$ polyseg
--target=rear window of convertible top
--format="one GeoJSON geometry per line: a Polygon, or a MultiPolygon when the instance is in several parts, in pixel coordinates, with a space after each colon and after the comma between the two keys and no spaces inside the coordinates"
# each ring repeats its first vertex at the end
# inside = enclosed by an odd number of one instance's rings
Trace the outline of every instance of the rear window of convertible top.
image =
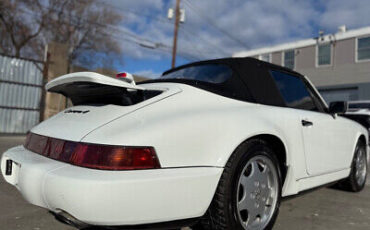
{"type": "Polygon", "coordinates": [[[162,76],[161,79],[180,79],[193,80],[211,83],[216,83],[216,84],[225,82],[228,79],[232,76],[232,71],[229,67],[225,65],[215,64],[205,64],[203,65],[191,66],[179,69],[168,73],[162,76]]]}

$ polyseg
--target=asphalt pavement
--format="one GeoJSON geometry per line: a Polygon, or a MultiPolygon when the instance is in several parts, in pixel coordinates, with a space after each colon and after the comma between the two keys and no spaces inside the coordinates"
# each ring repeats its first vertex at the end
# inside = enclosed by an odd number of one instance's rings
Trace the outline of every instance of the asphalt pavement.
{"type": "MultiPolygon", "coordinates": [[[[303,195],[287,199],[282,202],[278,219],[273,230],[329,230],[333,229],[338,230],[370,230],[370,184],[368,180],[365,190],[359,193],[352,193],[330,188],[322,188],[303,195]]],[[[1,175],[0,182],[0,230],[73,230],[74,228],[58,222],[44,209],[28,204],[16,189],[5,182],[1,175]]],[[[0,154],[10,147],[22,144],[24,140],[24,136],[0,136],[0,154]]]]}

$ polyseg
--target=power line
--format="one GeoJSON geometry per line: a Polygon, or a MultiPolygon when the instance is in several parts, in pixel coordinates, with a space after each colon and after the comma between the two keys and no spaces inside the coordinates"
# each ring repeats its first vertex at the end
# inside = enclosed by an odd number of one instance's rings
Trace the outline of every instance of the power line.
{"type": "MultiPolygon", "coordinates": [[[[204,58],[204,54],[201,53],[197,47],[193,46],[192,45],[192,49],[198,54],[201,59],[205,59],[207,58],[204,58]]],[[[188,42],[192,40],[191,39],[189,35],[188,35],[186,30],[182,30],[182,32],[186,32],[184,34],[187,39],[186,39],[188,42]]]]}
{"type": "MultiPolygon", "coordinates": [[[[163,43],[155,42],[139,36],[127,30],[128,29],[109,24],[105,24],[93,21],[88,20],[79,16],[74,15],[73,18],[82,20],[82,22],[92,24],[101,27],[105,29],[105,31],[101,31],[104,36],[109,36],[120,42],[124,41],[132,43],[137,45],[142,48],[157,50],[170,54],[172,47],[163,43]],[[149,43],[153,44],[153,48],[146,47],[144,43],[149,43]],[[118,37],[116,32],[127,35],[129,37],[123,37],[125,36],[118,37]]],[[[200,60],[199,58],[189,53],[186,53],[182,51],[179,51],[179,56],[194,61],[200,60]]],[[[23,8],[22,12],[32,15],[37,15],[37,12],[30,11],[23,8]]],[[[64,20],[65,23],[69,23],[75,26],[79,26],[75,22],[71,21],[64,20]]],[[[54,11],[56,10],[46,6],[42,6],[42,8],[54,11]]]]}
{"type": "MultiPolygon", "coordinates": [[[[196,61],[200,60],[200,59],[190,54],[185,53],[181,51],[178,55],[182,57],[192,61],[196,61]]],[[[152,49],[153,52],[157,51],[160,52],[170,54],[171,52],[171,47],[163,46],[161,47],[157,47],[156,49],[152,49]]],[[[120,37],[117,36],[119,35],[113,34],[107,34],[105,35],[109,36],[117,41],[121,41],[122,43],[122,40],[133,43],[131,40],[120,37]]],[[[135,44],[141,47],[142,47],[141,44],[139,44],[135,42],[135,44]]]]}
{"type": "MultiPolygon", "coordinates": [[[[161,17],[154,17],[153,15],[136,11],[134,10],[123,7],[120,6],[122,5],[116,6],[111,5],[113,4],[107,3],[98,2],[98,4],[104,5],[106,7],[107,5],[112,9],[116,11],[118,11],[117,9],[121,10],[125,12],[126,11],[132,14],[140,16],[144,15],[146,17],[150,18],[159,22],[164,22],[172,25],[172,23],[168,20],[165,19],[161,17]]],[[[213,50],[216,49],[222,53],[226,56],[229,56],[229,53],[221,49],[221,48],[210,41],[207,41],[202,37],[194,33],[197,33],[192,30],[192,29],[184,27],[184,25],[180,24],[179,28],[180,32],[182,29],[187,33],[191,33],[193,37],[194,36],[204,41],[204,45],[208,46],[209,48],[213,50]],[[184,30],[189,30],[187,31],[184,30]]]]}
{"type": "Polygon", "coordinates": [[[180,26],[180,31],[182,31],[192,36],[200,39],[203,40],[204,44],[206,44],[210,47],[212,46],[213,48],[217,50],[221,53],[223,53],[223,55],[228,56],[229,54],[228,52],[222,49],[217,45],[212,42],[213,41],[208,41],[206,40],[201,36],[197,34],[191,29],[184,26],[180,26]]]}
{"type": "MultiPolygon", "coordinates": [[[[152,19],[160,22],[164,22],[172,25],[173,24],[169,21],[163,18],[159,17],[155,17],[152,15],[145,13],[122,7],[121,6],[113,6],[112,4],[108,3],[106,3],[106,4],[99,1],[97,3],[102,5],[106,7],[107,4],[112,10],[118,11],[117,8],[120,10],[128,12],[135,15],[142,16],[144,15],[145,16],[152,19]]],[[[179,51],[180,55],[178,55],[187,58],[185,59],[197,60],[201,60],[201,59],[188,52],[183,51],[179,51]]],[[[172,47],[168,45],[165,45],[161,43],[157,43],[155,43],[160,45],[158,46],[165,46],[165,48],[173,49],[172,48],[172,47]]]]}
{"type": "MultiPolygon", "coordinates": [[[[133,33],[128,31],[127,29],[122,29],[124,28],[114,26],[110,24],[105,24],[94,21],[92,21],[86,20],[86,19],[79,16],[73,16],[72,15],[73,19],[77,19],[82,20],[82,22],[90,24],[93,24],[99,27],[102,27],[109,30],[117,32],[117,31],[128,36],[134,40],[131,40],[131,41],[138,44],[139,46],[141,43],[142,42],[150,42],[154,44],[158,44],[151,41],[141,37],[133,33]]],[[[21,11],[30,15],[37,15],[37,13],[26,9],[22,9],[21,11]]],[[[71,24],[75,26],[79,26],[79,25],[72,21],[69,21],[64,19],[63,22],[71,24]]],[[[52,11],[56,11],[56,10],[46,6],[41,6],[42,8],[47,9],[52,11]]]]}
{"type": "MultiPolygon", "coordinates": [[[[74,19],[78,19],[82,20],[82,22],[95,25],[103,28],[107,31],[112,33],[104,35],[108,36],[112,36],[112,34],[118,34],[114,32],[118,32],[127,35],[131,40],[122,36],[120,39],[132,42],[137,44],[141,46],[142,42],[146,42],[154,44],[158,46],[166,46],[165,44],[159,43],[154,42],[145,38],[139,36],[129,31],[125,28],[119,27],[109,24],[105,24],[94,21],[90,21],[86,19],[79,16],[73,16],[74,19]]],[[[63,23],[69,23],[75,26],[80,26],[73,21],[69,21],[64,19],[63,23]]],[[[26,13],[35,15],[35,12],[22,10],[26,13]]],[[[51,9],[50,7],[42,6],[45,9],[54,10],[55,12],[55,9],[51,9]]]]}
{"type": "MultiPolygon", "coordinates": [[[[160,50],[163,52],[171,53],[172,51],[171,52],[172,47],[168,45],[161,43],[157,43],[130,33],[124,30],[123,30],[119,27],[107,24],[106,26],[107,26],[112,30],[116,30],[132,37],[136,38],[138,40],[132,40],[122,37],[117,37],[116,33],[105,34],[108,36],[114,37],[116,39],[115,40],[119,41],[123,40],[134,43],[142,47],[151,49],[156,50],[160,50]],[[154,44],[154,48],[150,48],[146,46],[142,43],[144,42],[142,41],[154,44]]],[[[194,60],[200,60],[200,59],[189,53],[185,53],[184,51],[179,51],[179,56],[181,56],[187,59],[194,60]]],[[[100,25],[103,26],[105,25],[100,25]]]]}
{"type": "Polygon", "coordinates": [[[184,0],[184,1],[187,5],[190,8],[200,17],[201,17],[206,20],[206,22],[224,34],[232,40],[237,43],[244,47],[244,48],[249,49],[249,46],[247,45],[239,39],[230,34],[229,32],[222,28],[217,25],[210,17],[206,16],[208,14],[206,14],[191,4],[188,0],[184,0]]]}
{"type": "MultiPolygon", "coordinates": [[[[172,23],[168,20],[161,17],[156,17],[150,14],[137,11],[123,7],[120,6],[122,5],[116,6],[111,5],[113,4],[108,3],[106,4],[98,1],[98,4],[104,5],[106,7],[107,4],[111,9],[117,11],[121,10],[125,12],[125,11],[135,15],[148,17],[149,18],[151,19],[163,23],[161,22],[167,23],[172,25],[172,23]]],[[[183,51],[179,51],[180,55],[178,56],[184,56],[184,53],[188,53],[186,54],[185,54],[187,57],[185,58],[189,59],[189,57],[193,60],[201,60],[201,59],[193,55],[188,52],[183,51]]],[[[169,47],[167,44],[167,48],[171,48],[173,47],[169,47]]],[[[179,26],[179,31],[181,27],[182,26],[179,26]]]]}
{"type": "Polygon", "coordinates": [[[152,15],[141,11],[137,11],[130,8],[121,7],[121,5],[117,6],[110,3],[106,2],[97,1],[96,3],[105,7],[108,5],[109,7],[110,8],[116,11],[120,10],[126,13],[128,12],[128,13],[139,16],[144,16],[160,22],[164,22],[172,25],[172,23],[168,20],[165,19],[161,17],[155,17],[152,15]]]}
{"type": "MultiPolygon", "coordinates": [[[[124,40],[130,42],[135,43],[140,46],[146,48],[148,48],[144,43],[146,42],[148,43],[152,43],[154,48],[150,48],[148,49],[156,49],[160,50],[164,52],[170,53],[172,48],[171,46],[158,42],[154,42],[145,38],[139,36],[133,33],[128,31],[126,28],[122,28],[120,25],[119,27],[109,24],[103,24],[98,22],[94,22],[88,21],[88,23],[91,23],[96,25],[99,26],[110,29],[112,31],[117,31],[119,32],[127,35],[134,39],[135,40],[131,40],[126,38],[121,37],[114,39],[118,41],[124,40]],[[166,48],[168,49],[170,50],[166,50],[166,48]]],[[[182,51],[179,51],[179,56],[195,61],[200,60],[200,59],[189,53],[186,53],[182,51]]],[[[114,32],[110,34],[105,34],[108,36],[112,36],[113,34],[117,35],[114,32]]],[[[80,18],[82,17],[74,16],[76,17],[82,19],[80,18]]]]}

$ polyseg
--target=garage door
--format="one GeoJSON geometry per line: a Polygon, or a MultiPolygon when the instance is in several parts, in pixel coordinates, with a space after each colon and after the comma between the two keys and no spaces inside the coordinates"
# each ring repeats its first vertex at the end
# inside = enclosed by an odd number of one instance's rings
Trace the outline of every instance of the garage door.
{"type": "Polygon", "coordinates": [[[321,94],[325,100],[328,104],[333,101],[342,101],[357,100],[359,99],[358,92],[358,88],[343,88],[339,89],[321,89],[319,90],[321,94]]]}

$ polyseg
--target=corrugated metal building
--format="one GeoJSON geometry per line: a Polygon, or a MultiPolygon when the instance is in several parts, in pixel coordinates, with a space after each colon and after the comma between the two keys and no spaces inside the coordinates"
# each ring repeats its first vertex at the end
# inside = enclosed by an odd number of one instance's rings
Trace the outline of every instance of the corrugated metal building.
{"type": "Polygon", "coordinates": [[[43,64],[25,60],[4,56],[0,56],[0,133],[25,133],[32,127],[39,122],[40,108],[40,104],[42,89],[42,70],[43,64]]]}

